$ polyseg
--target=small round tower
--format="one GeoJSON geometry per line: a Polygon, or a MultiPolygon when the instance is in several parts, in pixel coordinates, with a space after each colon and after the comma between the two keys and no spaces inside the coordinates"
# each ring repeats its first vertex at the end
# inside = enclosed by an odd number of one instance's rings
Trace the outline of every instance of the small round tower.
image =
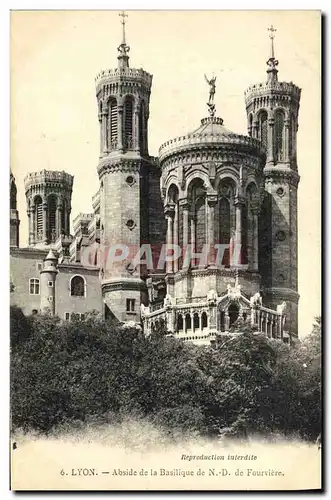
{"type": "Polygon", "coordinates": [[[66,235],[70,235],[70,223],[71,201],[73,182],[73,176],[63,171],[44,171],[29,173],[25,178],[25,191],[27,203],[27,212],[29,220],[29,246],[42,246],[54,243],[61,234],[66,235]]]}
{"type": "Polygon", "coordinates": [[[51,248],[47,256],[44,260],[44,264],[43,268],[40,272],[40,308],[41,312],[50,312],[51,316],[55,314],[55,291],[56,277],[58,273],[57,266],[58,259],[54,254],[51,248]]]}

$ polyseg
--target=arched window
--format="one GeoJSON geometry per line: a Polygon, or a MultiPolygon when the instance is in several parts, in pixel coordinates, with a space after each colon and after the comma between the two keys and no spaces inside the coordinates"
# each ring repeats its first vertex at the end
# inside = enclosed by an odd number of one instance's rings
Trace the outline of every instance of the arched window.
{"type": "Polygon", "coordinates": [[[125,100],[124,109],[124,144],[123,144],[126,149],[132,149],[133,147],[133,97],[131,96],[127,96],[125,100]]]}
{"type": "Polygon", "coordinates": [[[108,117],[108,149],[113,150],[113,149],[117,149],[118,131],[118,119],[117,106],[117,102],[115,98],[111,98],[109,102],[108,117]]]}
{"type": "Polygon", "coordinates": [[[229,319],[229,326],[231,327],[235,322],[238,318],[239,314],[239,308],[237,304],[235,303],[231,303],[228,309],[229,319]]]}
{"type": "MultiPolygon", "coordinates": [[[[195,179],[192,183],[189,196],[191,199],[191,205],[192,209],[191,218],[191,240],[190,238],[191,243],[194,247],[194,251],[198,253],[202,251],[203,246],[206,242],[206,190],[203,183],[202,179],[195,179]]],[[[192,259],[192,264],[195,265],[194,259],[192,259]]],[[[200,262],[195,262],[198,264],[200,262]]]]}
{"type": "Polygon", "coordinates": [[[72,277],[70,283],[70,295],[72,296],[76,296],[85,297],[85,287],[86,289],[85,283],[85,279],[81,276],[75,275],[77,276],[72,277]]]}
{"type": "Polygon", "coordinates": [[[281,110],[277,110],[275,114],[275,124],[274,143],[274,147],[275,157],[276,161],[282,161],[284,158],[284,124],[285,116],[283,111],[281,110]]]}
{"type": "Polygon", "coordinates": [[[55,241],[57,236],[56,225],[56,219],[57,201],[57,197],[54,195],[50,195],[48,198],[48,238],[49,240],[54,242],[55,241]]]}
{"type": "Polygon", "coordinates": [[[259,115],[258,122],[259,126],[258,127],[258,138],[262,143],[264,147],[267,147],[268,135],[268,116],[266,111],[261,111],[259,115]]]}
{"type": "Polygon", "coordinates": [[[207,317],[207,313],[205,312],[203,312],[201,318],[201,325],[202,329],[207,328],[207,322],[208,324],[207,317]]]}
{"type": "Polygon", "coordinates": [[[178,316],[177,323],[177,329],[178,331],[182,331],[183,329],[183,317],[180,313],[178,316]]]}
{"type": "Polygon", "coordinates": [[[248,133],[251,137],[252,135],[253,119],[253,115],[254,114],[250,113],[248,121],[248,133]]]}
{"type": "Polygon", "coordinates": [[[199,329],[199,315],[198,313],[194,313],[193,320],[194,328],[195,330],[199,329]]]}
{"type": "Polygon", "coordinates": [[[220,243],[227,244],[229,244],[231,236],[230,217],[230,204],[229,200],[223,197],[220,200],[220,205],[219,203],[220,211],[220,243]]]}
{"type": "Polygon", "coordinates": [[[10,187],[10,209],[15,209],[16,211],[17,205],[17,189],[14,181],[12,181],[10,187]]]}
{"type": "Polygon", "coordinates": [[[218,215],[219,225],[218,223],[219,231],[219,244],[228,245],[230,246],[224,250],[222,264],[228,267],[230,264],[230,254],[231,238],[233,238],[235,230],[235,220],[234,197],[235,187],[233,182],[227,180],[221,183],[219,189],[219,211],[218,215]]]}
{"type": "Polygon", "coordinates": [[[36,240],[42,240],[43,236],[43,213],[42,200],[40,196],[37,196],[34,201],[35,207],[35,220],[36,240]]]}
{"type": "Polygon", "coordinates": [[[187,313],[185,317],[186,321],[186,330],[190,330],[191,328],[191,317],[189,313],[187,313]]]}

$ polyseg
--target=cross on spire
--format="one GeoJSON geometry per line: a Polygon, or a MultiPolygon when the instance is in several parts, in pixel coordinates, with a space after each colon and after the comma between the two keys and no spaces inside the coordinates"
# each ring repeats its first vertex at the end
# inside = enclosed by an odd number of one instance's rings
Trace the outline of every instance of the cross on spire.
{"type": "Polygon", "coordinates": [[[122,11],[122,12],[118,14],[122,19],[121,21],[122,27],[122,41],[118,48],[119,54],[118,58],[119,62],[119,67],[124,68],[129,66],[128,62],[129,58],[128,53],[130,51],[130,47],[127,45],[126,40],[125,27],[126,23],[125,18],[129,16],[124,12],[126,11],[122,11]]]}
{"type": "Polygon", "coordinates": [[[271,25],[268,29],[269,33],[270,31],[269,37],[271,40],[271,46],[270,59],[274,59],[274,43],[275,33],[277,30],[271,25]]]}
{"type": "Polygon", "coordinates": [[[269,32],[270,30],[270,35],[268,36],[272,39],[276,38],[275,37],[274,33],[278,30],[274,28],[272,24],[268,29],[269,32]]]}
{"type": "Polygon", "coordinates": [[[124,12],[126,11],[122,11],[122,12],[118,14],[122,19],[121,23],[122,25],[123,32],[122,37],[122,44],[125,45],[126,45],[125,32],[125,23],[126,25],[125,17],[129,17],[127,16],[129,15],[124,12]]]}
{"type": "Polygon", "coordinates": [[[268,66],[268,71],[267,69],[268,77],[268,81],[277,81],[277,77],[278,69],[277,71],[278,62],[275,57],[274,48],[274,41],[276,29],[272,24],[268,29],[269,33],[270,31],[269,37],[271,41],[270,54],[270,56],[267,62],[268,66]]]}

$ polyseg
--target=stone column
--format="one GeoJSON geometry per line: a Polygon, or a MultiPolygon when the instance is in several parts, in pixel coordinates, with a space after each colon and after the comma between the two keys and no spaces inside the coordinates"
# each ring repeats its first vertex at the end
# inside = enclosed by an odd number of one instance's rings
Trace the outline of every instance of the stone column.
{"type": "Polygon", "coordinates": [[[183,332],[186,333],[186,314],[183,314],[183,332]]]}
{"type": "MultiPolygon", "coordinates": [[[[191,242],[190,240],[192,254],[194,253],[196,249],[195,236],[195,224],[194,215],[191,209],[191,222],[190,220],[191,228],[191,242]]],[[[195,259],[191,259],[191,264],[194,265],[195,265],[195,259]]]]}
{"type": "Polygon", "coordinates": [[[252,270],[256,272],[258,272],[259,254],[259,241],[258,230],[259,212],[259,208],[257,207],[252,207],[251,211],[252,215],[252,270]]]}
{"type": "Polygon", "coordinates": [[[284,156],[285,162],[289,163],[290,161],[290,149],[289,151],[290,143],[290,120],[291,119],[287,118],[284,121],[284,129],[285,133],[284,142],[284,156]]]}
{"type": "Polygon", "coordinates": [[[225,311],[224,317],[225,323],[225,332],[229,332],[230,320],[228,312],[229,311],[225,311]]]}
{"type": "Polygon", "coordinates": [[[257,309],[256,314],[257,321],[258,331],[262,331],[261,322],[261,313],[260,309],[257,309]]]}
{"type": "MultiPolygon", "coordinates": [[[[235,201],[236,219],[236,225],[235,242],[234,255],[238,256],[239,258],[239,262],[235,262],[235,264],[241,264],[242,247],[242,200],[237,197],[235,201]]],[[[232,263],[233,255],[232,257],[230,254],[230,266],[232,263]]]]}
{"type": "Polygon", "coordinates": [[[269,111],[268,128],[268,144],[267,159],[267,163],[274,163],[274,121],[273,112],[269,111]]]}
{"type": "Polygon", "coordinates": [[[209,330],[209,331],[213,331],[216,332],[217,328],[217,313],[218,315],[216,304],[216,300],[208,300],[209,304],[209,313],[207,319],[207,326],[209,330]]]}
{"type": "Polygon", "coordinates": [[[44,243],[47,243],[48,238],[47,237],[47,229],[48,223],[47,225],[48,210],[48,206],[46,202],[44,202],[42,206],[43,210],[43,238],[42,238],[44,243]]]}
{"type": "Polygon", "coordinates": [[[135,104],[134,108],[133,121],[134,119],[133,128],[133,149],[137,152],[139,152],[139,105],[137,104],[135,104]]]}
{"type": "MultiPolygon", "coordinates": [[[[165,216],[167,220],[167,248],[169,249],[173,243],[173,227],[175,210],[174,206],[168,204],[165,208],[165,216]]],[[[173,261],[167,261],[166,264],[166,270],[167,274],[172,273],[173,273],[173,261]]]]}
{"type": "Polygon", "coordinates": [[[68,208],[66,214],[65,212],[65,216],[64,220],[65,224],[64,231],[66,235],[69,235],[70,233],[70,218],[71,208],[68,208]]]}
{"type": "Polygon", "coordinates": [[[282,320],[282,316],[278,316],[278,337],[282,339],[283,337],[282,320]]]}
{"type": "Polygon", "coordinates": [[[98,114],[98,118],[100,129],[100,155],[102,154],[103,148],[103,138],[102,121],[102,114],[100,111],[98,114]]]}
{"type": "Polygon", "coordinates": [[[35,206],[31,206],[29,210],[28,209],[29,225],[29,244],[35,244],[36,236],[36,211],[35,206]]]}
{"type": "Polygon", "coordinates": [[[147,106],[146,111],[144,118],[144,129],[143,133],[144,137],[144,154],[148,152],[148,127],[149,113],[149,109],[147,106]]]}
{"type": "Polygon", "coordinates": [[[183,219],[182,224],[182,228],[183,232],[182,237],[182,262],[184,262],[185,256],[186,251],[189,239],[189,204],[187,199],[183,199],[179,199],[179,206],[181,206],[183,210],[182,211],[182,215],[183,219]]]}
{"type": "Polygon", "coordinates": [[[110,139],[110,130],[107,130],[107,121],[108,115],[107,111],[104,111],[100,114],[101,118],[101,146],[101,153],[103,153],[107,151],[109,147],[110,139]],[[108,136],[109,133],[109,138],[108,136]]]}
{"type": "Polygon", "coordinates": [[[194,321],[194,313],[192,313],[190,314],[191,318],[191,330],[193,334],[195,332],[194,321]]]}
{"type": "MultiPolygon", "coordinates": [[[[173,229],[173,243],[174,245],[178,245],[178,228],[179,216],[178,203],[176,203],[175,208],[174,216],[173,229]]],[[[174,272],[178,272],[178,267],[179,269],[178,262],[178,257],[174,262],[174,272]]]]}
{"type": "Polygon", "coordinates": [[[268,334],[268,325],[269,315],[267,312],[265,315],[265,332],[266,336],[270,336],[268,334]]]}
{"type": "Polygon", "coordinates": [[[118,148],[119,150],[123,150],[123,104],[119,105],[118,106],[118,128],[117,132],[118,136],[118,148]]]}
{"type": "Polygon", "coordinates": [[[215,249],[214,245],[215,241],[215,207],[217,203],[217,195],[207,195],[208,209],[208,242],[209,248],[208,265],[215,265],[215,249]]]}

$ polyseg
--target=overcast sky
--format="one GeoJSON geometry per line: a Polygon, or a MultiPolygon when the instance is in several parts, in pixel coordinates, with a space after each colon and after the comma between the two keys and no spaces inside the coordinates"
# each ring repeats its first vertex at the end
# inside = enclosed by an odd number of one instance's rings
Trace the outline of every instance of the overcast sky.
{"type": "MultiPolygon", "coordinates": [[[[153,74],[150,108],[149,133],[150,154],[157,156],[159,147],[164,141],[197,128],[202,117],[207,116],[208,87],[204,79],[204,73],[217,75],[216,102],[217,115],[222,117],[227,128],[239,133],[247,133],[244,93],[249,84],[266,80],[266,64],[269,54],[269,42],[267,29],[272,23],[277,29],[275,43],[276,56],[279,60],[279,80],[292,81],[302,88],[298,137],[298,161],[301,180],[299,187],[299,292],[301,296],[299,307],[299,335],[305,335],[310,331],[314,315],[320,314],[321,221],[320,216],[321,151],[320,82],[320,24],[318,11],[128,11],[127,41],[130,46],[130,66],[144,69],[153,74]]],[[[94,78],[100,70],[117,66],[117,48],[121,39],[121,26],[117,11],[60,11],[38,12],[12,12],[11,45],[11,167],[16,179],[18,190],[18,205],[21,221],[21,247],[27,244],[27,220],[24,187],[25,173],[43,169],[64,170],[74,175],[74,183],[72,219],[80,212],[91,212],[91,198],[98,189],[97,167],[99,151],[99,131],[94,78]]]]}

